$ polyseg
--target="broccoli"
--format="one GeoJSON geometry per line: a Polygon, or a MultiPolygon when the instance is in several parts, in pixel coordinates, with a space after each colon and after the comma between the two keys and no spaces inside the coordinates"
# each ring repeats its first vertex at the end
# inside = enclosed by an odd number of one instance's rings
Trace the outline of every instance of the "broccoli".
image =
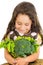
{"type": "Polygon", "coordinates": [[[9,53],[15,58],[20,57],[25,57],[34,53],[37,52],[39,45],[40,44],[37,44],[36,40],[30,37],[23,36],[19,36],[14,40],[10,39],[6,38],[6,39],[0,42],[0,48],[7,48],[9,53]]]}

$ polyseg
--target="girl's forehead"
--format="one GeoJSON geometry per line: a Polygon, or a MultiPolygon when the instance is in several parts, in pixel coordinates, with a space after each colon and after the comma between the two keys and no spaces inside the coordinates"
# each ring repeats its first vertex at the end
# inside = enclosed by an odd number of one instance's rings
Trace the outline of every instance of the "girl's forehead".
{"type": "Polygon", "coordinates": [[[28,15],[24,14],[18,14],[17,19],[16,17],[16,21],[22,22],[20,21],[24,22],[28,22],[26,23],[32,22],[32,21],[28,15]]]}

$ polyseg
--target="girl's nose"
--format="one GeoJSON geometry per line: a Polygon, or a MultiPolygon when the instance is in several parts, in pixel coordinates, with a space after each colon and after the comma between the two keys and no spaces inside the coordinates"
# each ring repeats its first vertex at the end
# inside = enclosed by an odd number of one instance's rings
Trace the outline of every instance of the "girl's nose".
{"type": "Polygon", "coordinates": [[[21,29],[24,30],[25,30],[25,26],[21,26],[21,29]]]}

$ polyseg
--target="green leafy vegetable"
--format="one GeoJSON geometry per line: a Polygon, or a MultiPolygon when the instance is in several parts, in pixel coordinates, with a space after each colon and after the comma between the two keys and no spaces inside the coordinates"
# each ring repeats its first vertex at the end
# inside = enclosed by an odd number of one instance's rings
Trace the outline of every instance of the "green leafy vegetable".
{"type": "Polygon", "coordinates": [[[15,57],[15,58],[20,56],[21,57],[25,57],[38,51],[39,44],[37,44],[36,40],[30,37],[20,36],[19,35],[16,39],[16,40],[9,39],[7,38],[4,40],[0,42],[0,48],[7,48],[9,53],[14,57],[15,57]]]}

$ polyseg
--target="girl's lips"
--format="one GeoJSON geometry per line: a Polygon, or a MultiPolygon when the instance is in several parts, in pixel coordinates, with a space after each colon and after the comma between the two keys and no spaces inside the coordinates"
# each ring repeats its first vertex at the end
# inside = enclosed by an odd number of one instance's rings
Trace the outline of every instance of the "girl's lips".
{"type": "Polygon", "coordinates": [[[22,32],[26,30],[18,30],[22,32]]]}

